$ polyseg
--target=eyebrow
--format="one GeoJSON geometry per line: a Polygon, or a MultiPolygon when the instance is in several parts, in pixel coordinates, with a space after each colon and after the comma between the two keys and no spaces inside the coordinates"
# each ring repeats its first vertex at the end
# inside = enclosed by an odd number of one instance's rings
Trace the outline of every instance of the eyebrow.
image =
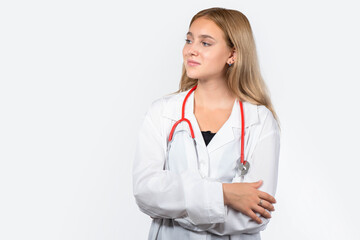
{"type": "MultiPolygon", "coordinates": [[[[204,34],[199,36],[201,38],[210,38],[216,41],[213,37],[209,35],[204,34]]],[[[191,35],[189,36],[193,37],[193,34],[190,32],[189,32],[185,35],[191,35]]]]}

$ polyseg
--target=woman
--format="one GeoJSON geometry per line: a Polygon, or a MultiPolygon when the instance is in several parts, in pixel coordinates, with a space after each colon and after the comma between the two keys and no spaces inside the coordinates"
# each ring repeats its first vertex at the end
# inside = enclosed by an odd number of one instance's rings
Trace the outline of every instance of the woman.
{"type": "Polygon", "coordinates": [[[280,140],[278,122],[259,69],[254,41],[250,25],[246,17],[238,11],[220,8],[211,8],[200,11],[192,18],[183,51],[184,66],[179,91],[175,94],[161,98],[153,102],[145,116],[139,135],[133,170],[134,195],[140,210],[152,217],[152,223],[148,239],[260,239],[260,231],[265,229],[274,208],[277,178],[280,140]]]}

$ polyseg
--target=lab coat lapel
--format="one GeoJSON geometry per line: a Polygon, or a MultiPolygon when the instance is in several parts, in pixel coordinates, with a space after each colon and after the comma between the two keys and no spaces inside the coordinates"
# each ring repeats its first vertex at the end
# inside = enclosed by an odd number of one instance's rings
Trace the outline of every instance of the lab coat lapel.
{"type": "MultiPolygon", "coordinates": [[[[197,122],[196,118],[194,114],[194,93],[192,93],[189,97],[186,102],[185,111],[185,118],[187,118],[191,123],[194,132],[195,138],[196,143],[198,148],[205,149],[206,149],[206,146],[202,136],[201,131],[197,122]]],[[[181,119],[181,115],[182,105],[185,97],[190,90],[191,89],[188,90],[180,93],[171,100],[170,99],[171,103],[168,104],[165,109],[163,115],[165,117],[174,120],[172,121],[177,121],[181,119]]],[[[188,124],[184,122],[182,122],[176,127],[176,131],[185,129],[189,130],[188,124]]]]}
{"type": "Polygon", "coordinates": [[[232,111],[228,119],[214,136],[207,146],[208,150],[209,154],[210,153],[228,143],[234,140],[234,134],[232,126],[232,122],[235,114],[237,113],[236,110],[236,106],[240,106],[235,104],[238,102],[236,100],[233,105],[232,111]]]}
{"type": "MultiPolygon", "coordinates": [[[[232,112],[229,118],[215,135],[208,145],[206,146],[202,136],[201,131],[197,122],[196,118],[194,114],[194,94],[192,93],[189,97],[186,103],[185,110],[185,117],[189,119],[192,125],[194,131],[195,139],[197,146],[207,150],[209,153],[213,151],[234,140],[235,136],[239,136],[241,133],[241,115],[239,101],[235,100],[233,107],[232,112]]],[[[164,112],[163,116],[171,119],[175,121],[179,120],[181,117],[181,110],[183,101],[185,97],[189,90],[184,92],[183,92],[176,96],[172,103],[168,105],[164,112]]],[[[259,121],[258,114],[257,105],[252,104],[247,102],[243,102],[244,113],[245,123],[245,140],[246,142],[247,133],[246,129],[259,121]]],[[[178,126],[183,125],[179,128],[187,128],[187,124],[181,124],[178,126]]]]}
{"type": "MultiPolygon", "coordinates": [[[[235,100],[232,111],[229,118],[219,130],[207,146],[209,154],[210,153],[230,142],[234,140],[236,136],[241,136],[241,129],[242,123],[240,105],[238,100],[235,100]]],[[[247,102],[243,102],[244,113],[245,125],[245,134],[246,132],[246,128],[258,122],[257,106],[247,102]]],[[[246,142],[246,137],[245,140],[246,142]]]]}
{"type": "Polygon", "coordinates": [[[194,114],[194,93],[192,93],[189,97],[186,104],[185,111],[185,117],[189,119],[192,125],[195,137],[195,140],[197,144],[197,146],[202,148],[202,149],[206,148],[205,142],[202,135],[199,125],[196,118],[194,114]]]}

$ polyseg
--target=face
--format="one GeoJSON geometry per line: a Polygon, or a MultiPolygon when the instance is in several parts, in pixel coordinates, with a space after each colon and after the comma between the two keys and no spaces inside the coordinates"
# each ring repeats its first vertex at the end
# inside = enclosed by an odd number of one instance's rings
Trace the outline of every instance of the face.
{"type": "Polygon", "coordinates": [[[195,20],[190,27],[183,50],[183,56],[184,64],[188,77],[195,79],[203,80],[224,78],[228,63],[233,63],[233,57],[235,57],[231,48],[227,46],[223,31],[212,21],[202,17],[195,20]]]}

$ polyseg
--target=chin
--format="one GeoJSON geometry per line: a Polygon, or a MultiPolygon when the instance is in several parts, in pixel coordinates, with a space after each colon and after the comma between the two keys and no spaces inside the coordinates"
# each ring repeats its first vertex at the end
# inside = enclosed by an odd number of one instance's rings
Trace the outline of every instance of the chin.
{"type": "Polygon", "coordinates": [[[191,71],[186,71],[186,75],[190,78],[195,79],[199,79],[197,78],[201,77],[201,74],[195,72],[190,70],[191,71]]]}
{"type": "Polygon", "coordinates": [[[194,79],[195,79],[199,78],[195,75],[187,74],[187,77],[194,79]]]}

